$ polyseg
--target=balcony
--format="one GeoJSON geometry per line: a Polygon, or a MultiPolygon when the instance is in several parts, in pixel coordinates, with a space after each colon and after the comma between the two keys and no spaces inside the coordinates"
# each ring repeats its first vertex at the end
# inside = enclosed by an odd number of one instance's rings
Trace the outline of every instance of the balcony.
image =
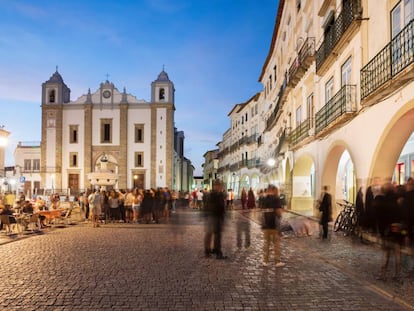
{"type": "Polygon", "coordinates": [[[309,132],[311,123],[309,118],[304,121],[291,132],[290,137],[290,141],[291,145],[295,146],[309,136],[309,132]]]}
{"type": "Polygon", "coordinates": [[[315,38],[311,37],[306,39],[306,40],[300,49],[298,55],[293,62],[289,69],[288,74],[288,83],[290,87],[295,87],[300,80],[304,75],[311,64],[315,58],[315,38]]]}
{"type": "Polygon", "coordinates": [[[249,145],[257,142],[258,136],[257,134],[252,134],[254,135],[250,135],[247,139],[247,144],[249,145]]]}
{"type": "Polygon", "coordinates": [[[339,52],[347,43],[352,37],[356,30],[359,26],[362,13],[361,0],[350,0],[345,2],[342,10],[330,29],[325,35],[324,40],[316,52],[316,72],[320,75],[324,73],[324,71],[330,67],[329,65],[334,61],[339,52]]]}
{"type": "Polygon", "coordinates": [[[365,106],[377,102],[378,99],[385,97],[406,83],[414,78],[413,66],[414,60],[414,19],[397,35],[367,64],[361,69],[361,98],[365,106]]]}
{"type": "Polygon", "coordinates": [[[282,111],[282,107],[284,102],[285,102],[287,97],[288,91],[290,87],[287,82],[287,78],[286,76],[280,88],[278,95],[278,99],[274,109],[272,113],[267,120],[266,125],[266,130],[270,130],[277,122],[278,118],[279,118],[282,111]]]}
{"type": "Polygon", "coordinates": [[[229,170],[233,172],[238,170],[239,168],[239,162],[237,162],[235,163],[231,165],[230,166],[229,168],[231,169],[229,170]]]}
{"type": "Polygon", "coordinates": [[[261,166],[261,163],[259,158],[252,158],[254,159],[249,159],[247,163],[247,167],[250,169],[252,168],[256,168],[261,166]]]}
{"type": "Polygon", "coordinates": [[[318,136],[326,135],[330,130],[335,128],[351,118],[356,111],[356,85],[345,85],[316,113],[315,118],[315,131],[318,136]]]}

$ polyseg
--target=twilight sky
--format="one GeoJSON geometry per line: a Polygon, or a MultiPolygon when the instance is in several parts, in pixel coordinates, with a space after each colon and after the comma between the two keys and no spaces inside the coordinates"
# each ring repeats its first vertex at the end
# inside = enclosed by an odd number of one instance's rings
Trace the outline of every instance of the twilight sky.
{"type": "Polygon", "coordinates": [[[40,142],[41,136],[41,86],[54,72],[57,66],[65,82],[71,90],[71,100],[75,100],[90,89],[96,91],[109,73],[109,79],[120,90],[126,87],[127,92],[150,102],[150,86],[164,67],[175,86],[175,127],[185,132],[185,156],[191,160],[195,168],[195,175],[202,175],[203,153],[214,148],[230,125],[228,114],[234,105],[246,101],[263,88],[258,79],[269,49],[278,4],[278,0],[122,0],[115,1],[99,0],[62,0],[58,1],[36,0],[0,0],[0,126],[11,132],[6,153],[6,166],[14,165],[13,153],[18,142],[40,142]]]}

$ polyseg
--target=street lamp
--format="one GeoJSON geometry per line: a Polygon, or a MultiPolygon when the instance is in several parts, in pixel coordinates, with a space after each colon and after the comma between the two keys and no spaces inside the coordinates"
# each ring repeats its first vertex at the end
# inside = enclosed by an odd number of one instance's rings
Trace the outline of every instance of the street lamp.
{"type": "Polygon", "coordinates": [[[138,175],[135,174],[133,177],[134,181],[134,186],[133,184],[134,188],[137,188],[137,185],[138,175]]]}
{"type": "Polygon", "coordinates": [[[275,166],[276,162],[277,161],[273,158],[269,158],[267,161],[267,165],[272,168],[275,166]]]}

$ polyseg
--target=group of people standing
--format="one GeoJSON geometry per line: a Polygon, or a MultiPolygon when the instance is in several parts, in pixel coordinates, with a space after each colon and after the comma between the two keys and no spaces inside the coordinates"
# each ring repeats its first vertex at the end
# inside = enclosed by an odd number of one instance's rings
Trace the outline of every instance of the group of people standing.
{"type": "Polygon", "coordinates": [[[159,188],[155,189],[135,189],[124,191],[118,191],[113,189],[109,191],[101,190],[96,190],[93,192],[88,192],[81,194],[79,201],[83,210],[85,211],[85,218],[92,220],[93,226],[98,227],[102,221],[106,223],[111,222],[138,223],[138,222],[147,223],[154,222],[158,224],[161,218],[169,218],[170,212],[174,210],[177,197],[174,191],[171,191],[167,188],[159,188]]]}

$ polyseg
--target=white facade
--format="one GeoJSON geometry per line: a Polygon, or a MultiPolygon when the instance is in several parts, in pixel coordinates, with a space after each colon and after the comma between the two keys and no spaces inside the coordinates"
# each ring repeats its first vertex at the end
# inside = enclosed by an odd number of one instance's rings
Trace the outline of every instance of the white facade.
{"type": "MultiPolygon", "coordinates": [[[[404,182],[404,177],[414,176],[414,166],[398,162],[402,153],[412,153],[405,146],[414,129],[414,84],[413,79],[414,1],[383,0],[353,0],[285,1],[281,0],[279,6],[271,45],[259,79],[264,86],[258,101],[263,118],[259,122],[261,142],[256,148],[260,163],[259,186],[273,183],[285,189],[288,198],[289,208],[311,215],[318,212],[313,208],[323,185],[329,185],[334,198],[353,201],[359,187],[368,186],[374,177],[404,182]],[[399,167],[409,167],[412,172],[398,171],[399,167]],[[274,160],[271,167],[266,164],[268,159],[274,160]]],[[[240,154],[234,154],[229,164],[226,157],[220,158],[220,171],[238,164],[240,154]]],[[[253,169],[235,168],[232,174],[241,178],[245,175],[251,178],[255,173],[253,169]]],[[[225,136],[240,137],[240,128],[232,128],[225,136]]],[[[243,110],[233,110],[229,115],[233,124],[243,110]]],[[[248,115],[248,120],[253,120],[252,116],[248,115]]],[[[226,146],[222,141],[219,146],[226,146]]]]}
{"type": "Polygon", "coordinates": [[[163,70],[158,77],[151,85],[152,91],[151,102],[147,102],[127,93],[125,87],[122,93],[109,81],[100,84],[99,88],[94,92],[89,91],[74,101],[70,101],[70,92],[59,73],[55,72],[50,79],[42,84],[42,187],[48,189],[54,188],[64,191],[68,189],[75,192],[91,187],[87,174],[97,169],[103,154],[109,158],[108,168],[119,175],[115,188],[121,189],[137,187],[147,188],[154,187],[173,187],[174,155],[174,85],[163,70]]]}

